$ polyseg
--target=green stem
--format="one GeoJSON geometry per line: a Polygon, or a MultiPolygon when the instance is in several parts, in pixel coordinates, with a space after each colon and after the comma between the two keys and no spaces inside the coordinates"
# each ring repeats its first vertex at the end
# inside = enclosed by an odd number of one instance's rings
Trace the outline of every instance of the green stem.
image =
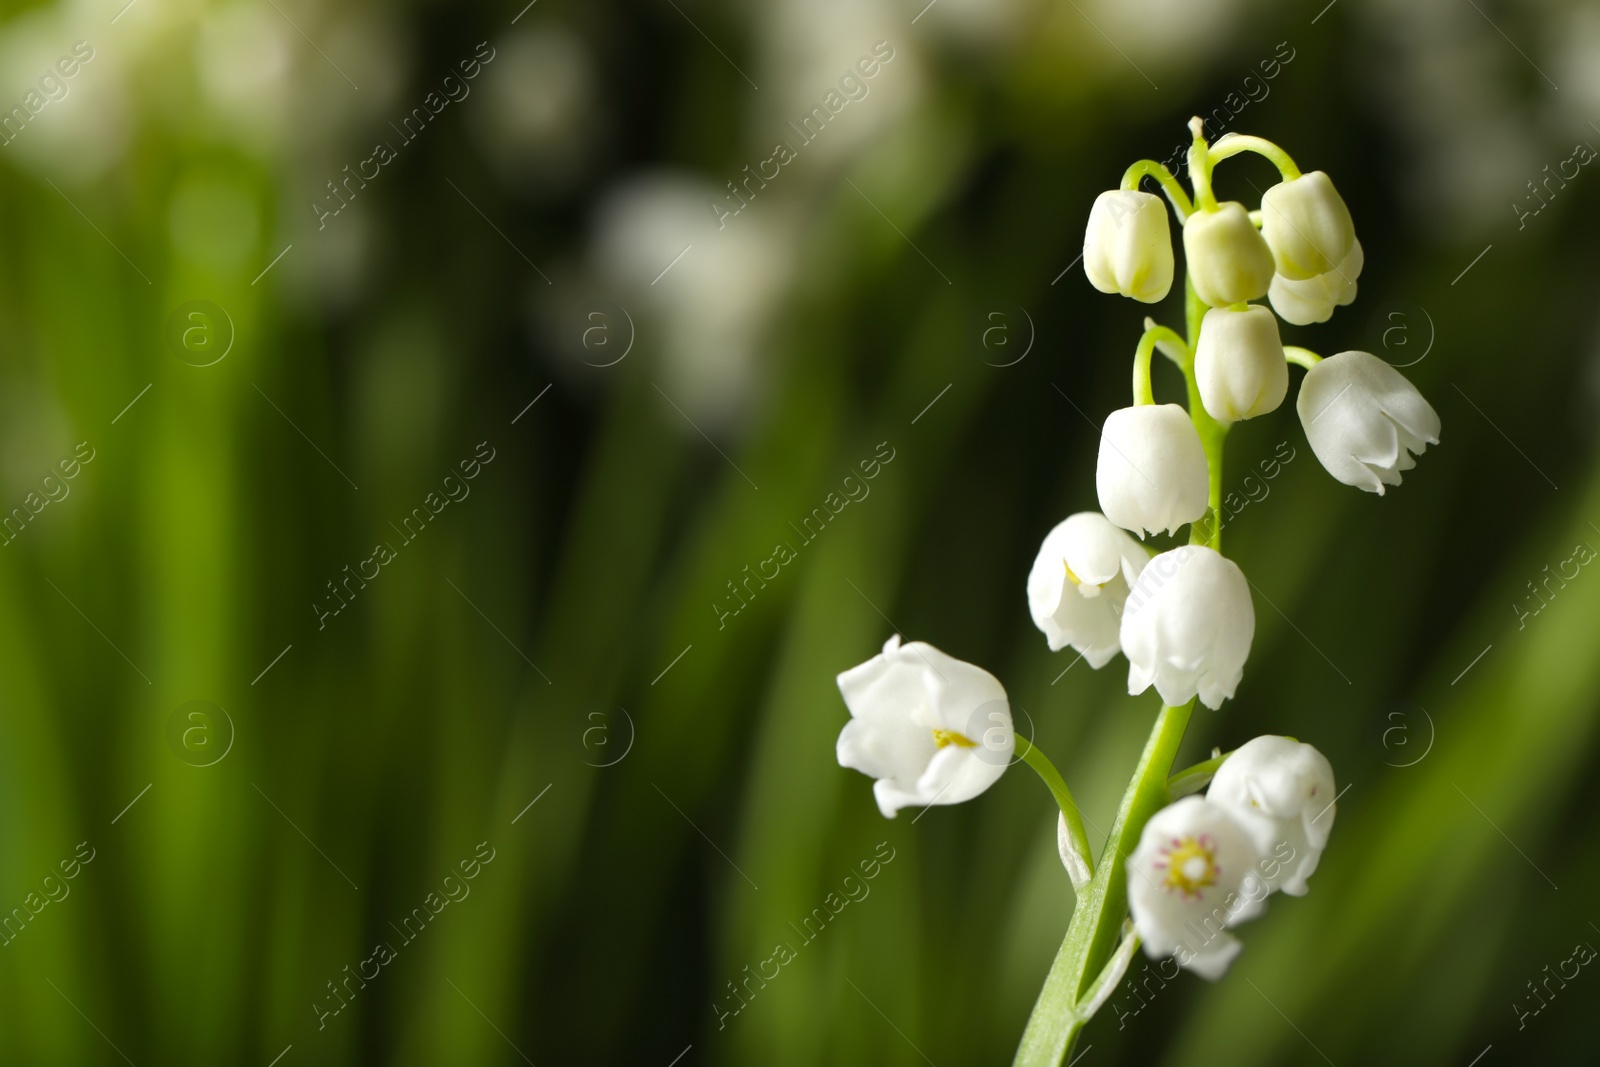
{"type": "Polygon", "coordinates": [[[1205,544],[1217,551],[1221,552],[1221,524],[1223,447],[1229,426],[1211,417],[1204,407],[1193,370],[1193,359],[1207,307],[1196,293],[1191,280],[1186,282],[1186,323],[1189,335],[1187,349],[1190,354],[1183,368],[1188,390],[1189,414],[1199,434],[1207,462],[1209,479],[1208,494],[1209,512],[1205,518],[1191,526],[1191,544],[1205,544]]]}
{"type": "Polygon", "coordinates": [[[1296,346],[1284,346],[1285,359],[1290,363],[1300,366],[1309,370],[1324,358],[1308,349],[1296,346]]]}
{"type": "Polygon", "coordinates": [[[1153,352],[1158,341],[1166,340],[1188,349],[1183,337],[1167,327],[1150,325],[1142,335],[1136,350],[1133,369],[1133,402],[1135,406],[1154,404],[1153,389],[1151,378],[1151,364],[1153,352]]]}
{"type": "Polygon", "coordinates": [[[1230,751],[1189,767],[1172,775],[1168,782],[1168,791],[1173,801],[1197,792],[1206,787],[1225,761],[1234,754],[1230,751]]]}
{"type": "Polygon", "coordinates": [[[1091,882],[1081,891],[1066,934],[1031,1015],[1014,1060],[1014,1067],[1059,1067],[1089,1017],[1080,1008],[1117,945],[1126,909],[1126,859],[1134,851],[1147,821],[1168,802],[1167,779],[1193,709],[1192,701],[1180,707],[1163,707],[1156,720],[1137,767],[1124,794],[1099,865],[1091,882]]]}
{"type": "Polygon", "coordinates": [[[1026,739],[1018,736],[1016,740],[1018,756],[1036,772],[1050,790],[1065,819],[1074,846],[1083,858],[1086,867],[1092,875],[1094,867],[1089,843],[1078,807],[1067,785],[1057,769],[1041,750],[1026,739]]]}
{"type": "Polygon", "coordinates": [[[1188,195],[1167,167],[1156,161],[1145,159],[1132,164],[1125,172],[1120,187],[1125,190],[1136,190],[1143,178],[1148,176],[1157,181],[1162,188],[1182,223],[1194,212],[1195,208],[1188,195]]]}
{"type": "Polygon", "coordinates": [[[1211,187],[1212,162],[1207,143],[1204,138],[1204,122],[1198,117],[1194,117],[1189,124],[1195,138],[1187,155],[1191,184],[1195,191],[1195,203],[1197,208],[1207,211],[1217,211],[1219,206],[1211,187]]]}
{"type": "Polygon", "coordinates": [[[1284,180],[1289,181],[1301,177],[1301,171],[1285,150],[1271,141],[1252,135],[1234,135],[1226,136],[1210,147],[1209,157],[1214,163],[1246,151],[1258,154],[1266,158],[1276,166],[1284,180]]]}

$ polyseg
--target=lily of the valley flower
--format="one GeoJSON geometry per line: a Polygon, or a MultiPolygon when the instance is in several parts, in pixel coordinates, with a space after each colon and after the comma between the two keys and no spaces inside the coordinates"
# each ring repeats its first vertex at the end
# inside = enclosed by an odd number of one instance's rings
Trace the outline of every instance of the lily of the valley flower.
{"type": "Polygon", "coordinates": [[[1332,767],[1327,758],[1311,745],[1269,734],[1252,739],[1228,757],[1215,774],[1206,798],[1231,809],[1252,832],[1264,854],[1274,853],[1282,863],[1262,864],[1262,876],[1270,888],[1300,897],[1309,891],[1307,880],[1315,870],[1326,845],[1336,813],[1336,789],[1332,767]]]}
{"type": "Polygon", "coordinates": [[[1165,205],[1158,196],[1137,190],[1112,190],[1100,194],[1092,207],[1084,239],[1084,268],[1089,281],[1101,292],[1124,295],[1148,304],[1163,299],[1170,290],[1174,271],[1174,259],[1165,205]]]}
{"type": "Polygon", "coordinates": [[[1120,632],[1121,646],[1129,661],[1128,692],[1137,696],[1154,684],[1167,706],[1181,706],[1196,696],[1214,710],[1234,695],[1252,644],[1255,621],[1248,582],[1237,565],[1204,545],[1186,545],[1155,556],[1142,571],[1125,605],[1120,632]]]}
{"type": "Polygon", "coordinates": [[[1335,269],[1307,280],[1295,281],[1275,273],[1268,295],[1274,310],[1286,321],[1296,325],[1308,325],[1328,321],[1336,306],[1346,306],[1353,302],[1357,293],[1357,279],[1364,265],[1364,253],[1358,239],[1352,243],[1351,251],[1335,269]]]}
{"type": "Polygon", "coordinates": [[[1179,964],[1210,980],[1220,979],[1242,946],[1228,930],[1260,914],[1269,891],[1257,870],[1261,857],[1254,839],[1227,808],[1195,795],[1182,799],[1154,814],[1144,827],[1138,846],[1126,862],[1130,912],[1146,953],[1154,959],[1173,955],[1179,964]]]}
{"type": "Polygon", "coordinates": [[[1267,294],[1274,272],[1273,252],[1251,222],[1245,208],[1239,202],[1224,202],[1214,211],[1200,210],[1189,216],[1183,227],[1183,236],[1190,277],[1197,293],[1207,305],[1222,307],[1261,298],[1267,294]]]}
{"type": "Polygon", "coordinates": [[[1275,185],[1262,194],[1262,236],[1272,251],[1277,273],[1292,281],[1303,281],[1328,273],[1344,261],[1355,240],[1354,226],[1348,208],[1325,172],[1313,171],[1275,185]]]}
{"type": "Polygon", "coordinates": [[[852,717],[839,734],[836,749],[839,764],[875,777],[874,793],[883,815],[892,818],[901,807],[961,803],[982,793],[999,779],[1015,752],[1015,737],[1007,696],[999,681],[980,667],[955,659],[928,644],[916,641],[902,646],[897,634],[886,642],[880,655],[838,675],[837,684],[852,717]]]}
{"type": "Polygon", "coordinates": [[[1320,463],[1340,482],[1383,495],[1386,486],[1401,485],[1401,473],[1416,466],[1413,453],[1420,454],[1428,444],[1438,444],[1441,424],[1437,413],[1406,378],[1386,362],[1367,352],[1349,351],[1321,360],[1307,372],[1299,391],[1296,407],[1307,437],[1320,463]]]}
{"type": "Polygon", "coordinates": [[[1097,462],[1096,482],[1101,511],[1114,524],[1142,536],[1148,531],[1175,532],[1179,526],[1200,519],[1207,509],[1208,467],[1199,435],[1185,410],[1177,404],[1144,404],[1113,411],[1104,423],[1097,462]]]}
{"type": "Polygon", "coordinates": [[[1124,531],[1097,512],[1084,512],[1072,515],[1052,529],[1043,542],[1027,581],[1028,602],[1035,625],[1046,635],[1052,652],[1071,644],[1094,669],[1103,666],[1120,650],[1120,617],[1130,589],[1149,558],[1149,553],[1124,531]]]}
{"type": "Polygon", "coordinates": [[[1251,418],[1276,410],[1288,392],[1289,376],[1276,318],[1270,309],[1255,304],[1239,309],[1215,307],[1205,313],[1194,359],[1195,380],[1206,411],[1215,419],[1226,423],[1251,418]]]}

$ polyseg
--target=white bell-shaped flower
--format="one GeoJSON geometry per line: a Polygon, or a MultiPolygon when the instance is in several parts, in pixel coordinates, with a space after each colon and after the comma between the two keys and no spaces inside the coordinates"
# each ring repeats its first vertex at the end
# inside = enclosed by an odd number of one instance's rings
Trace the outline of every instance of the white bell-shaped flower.
{"type": "Polygon", "coordinates": [[[1308,325],[1328,321],[1336,306],[1346,306],[1353,302],[1357,293],[1357,279],[1364,265],[1364,253],[1358,239],[1352,243],[1351,251],[1336,269],[1307,280],[1295,281],[1275,273],[1268,295],[1273,308],[1285,321],[1297,325],[1308,325]]]}
{"type": "Polygon", "coordinates": [[[1386,362],[1367,352],[1347,351],[1322,360],[1308,371],[1300,387],[1296,407],[1308,440],[1321,464],[1340,482],[1383,495],[1386,486],[1401,485],[1401,473],[1415,466],[1414,454],[1421,454],[1428,444],[1438,444],[1441,424],[1436,412],[1410,381],[1386,362]]]}
{"type": "Polygon", "coordinates": [[[1112,190],[1100,194],[1092,207],[1085,234],[1083,259],[1085,272],[1091,283],[1101,292],[1124,295],[1145,303],[1155,303],[1168,295],[1174,275],[1174,258],[1165,203],[1156,195],[1136,190],[1112,190]]]}
{"type": "Polygon", "coordinates": [[[1142,571],[1125,605],[1120,632],[1122,649],[1129,661],[1129,693],[1136,696],[1154,684],[1167,706],[1180,706],[1196,696],[1214,710],[1235,693],[1253,640],[1255,620],[1248,582],[1237,565],[1205,545],[1187,545],[1156,555],[1142,571]]]}
{"type": "Polygon", "coordinates": [[[1261,298],[1267,294],[1274,272],[1273,252],[1252,223],[1245,208],[1237,202],[1223,202],[1216,211],[1196,210],[1184,224],[1183,237],[1189,273],[1197,293],[1207,305],[1219,307],[1261,298]]]}
{"type": "Polygon", "coordinates": [[[1220,979],[1242,947],[1229,930],[1262,913],[1269,890],[1258,875],[1259,853],[1253,837],[1225,807],[1198,796],[1187,796],[1156,813],[1145,825],[1138,846],[1126,862],[1130,913],[1147,955],[1155,959],[1173,955],[1179,964],[1210,980],[1220,979]]]}
{"type": "Polygon", "coordinates": [[[886,642],[880,655],[837,676],[838,686],[852,717],[839,734],[836,751],[839,764],[875,777],[874,793],[883,815],[892,818],[901,807],[961,803],[982,793],[999,779],[1015,752],[1015,735],[1007,696],[999,681],[985,670],[952,657],[921,641],[904,645],[897,634],[886,642]]]}
{"type": "Polygon", "coordinates": [[[1314,171],[1272,186],[1261,198],[1262,235],[1272,252],[1277,273],[1292,281],[1303,281],[1330,272],[1346,259],[1355,240],[1354,226],[1348,209],[1325,172],[1314,171]]]}
{"type": "Polygon", "coordinates": [[[1270,309],[1256,304],[1238,310],[1222,307],[1213,308],[1205,313],[1193,363],[1196,382],[1205,410],[1218,421],[1229,422],[1252,418],[1276,410],[1287,394],[1289,376],[1276,318],[1270,309]]]}
{"type": "Polygon", "coordinates": [[[1130,590],[1148,559],[1150,554],[1123,530],[1095,511],[1074,514],[1054,527],[1045,537],[1028,578],[1027,589],[1030,611],[1036,625],[1046,636],[1052,652],[1072,645],[1094,669],[1105,665],[1119,650],[1120,615],[1130,590]]]}
{"type": "Polygon", "coordinates": [[[1217,771],[1207,793],[1207,799],[1230,808],[1252,832],[1261,851],[1260,873],[1270,888],[1300,897],[1308,892],[1307,880],[1316,869],[1336,816],[1336,789],[1333,770],[1325,756],[1312,746],[1280,736],[1268,735],[1252,739],[1228,757],[1217,771]]]}
{"type": "Polygon", "coordinates": [[[1103,425],[1095,477],[1101,510],[1109,521],[1142,537],[1148,531],[1175,532],[1180,525],[1198,520],[1206,513],[1208,493],[1208,467],[1200,437],[1184,408],[1174,404],[1144,404],[1112,411],[1103,425]]]}

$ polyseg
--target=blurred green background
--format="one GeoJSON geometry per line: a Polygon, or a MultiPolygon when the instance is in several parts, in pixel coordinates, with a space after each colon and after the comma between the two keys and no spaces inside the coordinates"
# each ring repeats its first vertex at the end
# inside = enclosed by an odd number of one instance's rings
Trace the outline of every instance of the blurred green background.
{"type": "MultiPolygon", "coordinates": [[[[1547,581],[1580,543],[1600,547],[1595,175],[1545,181],[1579,143],[1600,144],[1600,14],[1584,3],[921,0],[403,4],[94,0],[5,6],[0,42],[0,218],[0,473],[9,523],[0,550],[0,909],[0,1062],[22,1064],[1006,1064],[1073,908],[1048,793],[1019,768],[974,803],[883,820],[864,777],[836,766],[832,743],[847,715],[832,680],[898,631],[991,669],[1076,790],[1098,847],[1157,707],[1124,694],[1125,665],[1069,670],[1028,621],[1023,581],[1045,531],[1093,502],[1097,423],[1124,403],[1143,306],[1093,293],[1075,263],[1090,202],[1137,157],[1169,158],[1189,117],[1272,138],[1340,186],[1367,252],[1358,301],[1327,324],[1285,335],[1324,353],[1363,347],[1405,368],[1443,416],[1443,442],[1384,500],[1338,485],[1320,469],[1289,406],[1234,431],[1225,486],[1252,501],[1228,525],[1228,548],[1258,588],[1256,644],[1236,701],[1196,715],[1181,763],[1270,731],[1317,744],[1348,791],[1310,897],[1275,900],[1228,978],[1121,990],[1079,1041],[1083,1065],[1592,1063],[1592,974],[1530,992],[1582,942],[1600,943],[1600,792],[1594,772],[1600,576],[1547,581]],[[891,56],[809,145],[791,130],[879,41],[891,56]],[[791,531],[879,447],[894,459],[811,543],[791,531]],[[874,854],[892,860],[812,943],[794,928],[874,854]],[[729,590],[780,541],[799,551],[735,616],[729,590]],[[736,1015],[732,990],[782,941],[798,952],[736,1015]],[[1290,449],[1274,479],[1244,479],[1290,449]]],[[[1244,159],[1222,169],[1219,193],[1255,203],[1273,172],[1244,159]]],[[[1177,294],[1154,313],[1180,324],[1177,294]]]]}

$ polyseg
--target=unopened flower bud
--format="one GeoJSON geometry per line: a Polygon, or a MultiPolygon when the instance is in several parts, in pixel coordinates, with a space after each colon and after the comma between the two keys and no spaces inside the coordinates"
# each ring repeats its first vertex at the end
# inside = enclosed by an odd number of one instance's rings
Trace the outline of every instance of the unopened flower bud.
{"type": "Polygon", "coordinates": [[[1261,298],[1267,294],[1274,272],[1273,252],[1251,222],[1244,207],[1236,202],[1225,202],[1215,211],[1198,210],[1185,222],[1183,236],[1189,272],[1198,295],[1208,306],[1219,307],[1261,298]]]}
{"type": "Polygon", "coordinates": [[[1089,281],[1101,292],[1124,295],[1145,303],[1155,303],[1168,295],[1174,274],[1174,259],[1165,205],[1158,196],[1137,190],[1112,190],[1099,194],[1091,210],[1084,239],[1084,268],[1089,281]]]}
{"type": "Polygon", "coordinates": [[[1195,379],[1206,411],[1218,421],[1229,422],[1252,418],[1275,410],[1286,396],[1289,378],[1277,321],[1271,310],[1256,304],[1237,310],[1215,306],[1204,315],[1194,363],[1195,379]]]}
{"type": "Polygon", "coordinates": [[[1109,521],[1142,537],[1148,531],[1175,532],[1178,526],[1199,520],[1207,511],[1208,467],[1199,435],[1185,410],[1177,404],[1147,405],[1122,408],[1109,414],[1102,431],[1096,477],[1098,496],[1102,511],[1109,521]]]}
{"type": "Polygon", "coordinates": [[[1262,199],[1262,235],[1272,251],[1278,273],[1292,281],[1307,280],[1331,271],[1343,262],[1355,240],[1354,226],[1348,209],[1325,172],[1314,171],[1280,183],[1267,190],[1262,199]]]}

